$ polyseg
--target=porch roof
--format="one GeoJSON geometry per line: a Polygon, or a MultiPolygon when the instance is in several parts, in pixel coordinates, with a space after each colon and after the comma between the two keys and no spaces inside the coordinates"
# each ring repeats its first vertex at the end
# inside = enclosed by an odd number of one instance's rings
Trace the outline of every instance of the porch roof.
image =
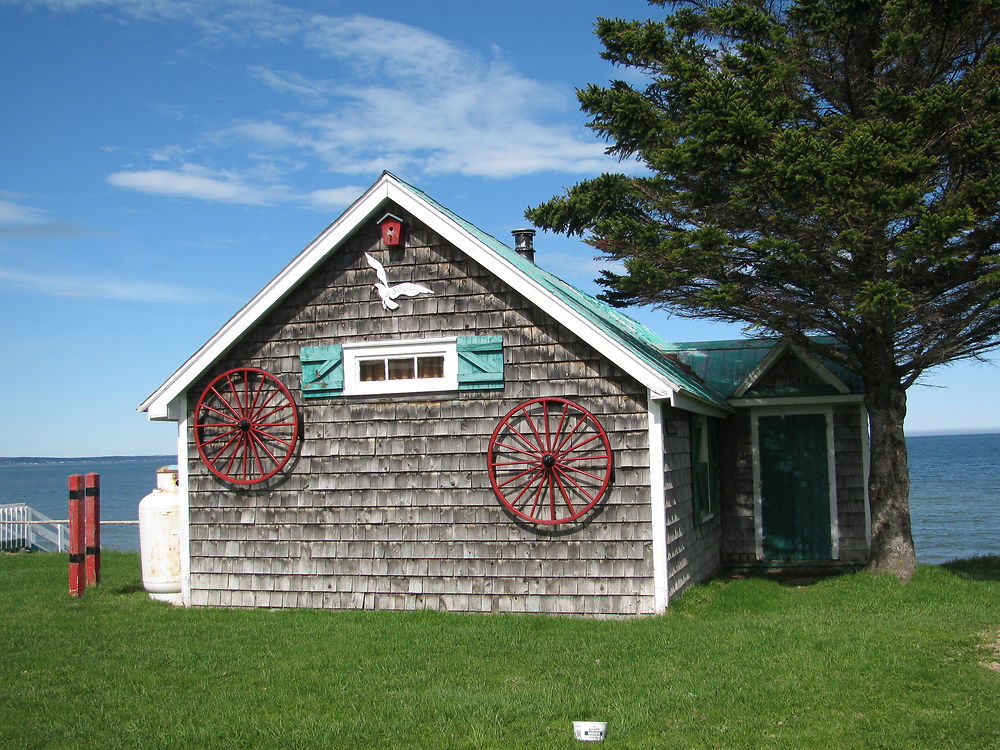
{"type": "MultiPolygon", "coordinates": [[[[759,338],[751,339],[677,343],[667,344],[667,350],[693,371],[710,389],[728,399],[764,361],[783,340],[779,338],[759,338]]],[[[862,393],[864,389],[859,376],[827,358],[815,355],[816,359],[847,387],[850,393],[862,393]]],[[[836,343],[830,337],[814,337],[817,342],[831,344],[836,343]]]]}

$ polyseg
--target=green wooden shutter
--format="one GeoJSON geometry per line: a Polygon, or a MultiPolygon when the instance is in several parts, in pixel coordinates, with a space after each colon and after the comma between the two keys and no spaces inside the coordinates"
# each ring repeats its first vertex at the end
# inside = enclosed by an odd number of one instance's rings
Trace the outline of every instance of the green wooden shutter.
{"type": "Polygon", "coordinates": [[[302,366],[302,393],[305,398],[342,395],[344,385],[343,356],[341,345],[330,345],[326,346],[302,347],[300,354],[302,366]]]}
{"type": "Polygon", "coordinates": [[[502,336],[480,336],[476,337],[458,337],[456,346],[458,362],[458,382],[460,390],[495,389],[504,387],[504,368],[502,336]]]}

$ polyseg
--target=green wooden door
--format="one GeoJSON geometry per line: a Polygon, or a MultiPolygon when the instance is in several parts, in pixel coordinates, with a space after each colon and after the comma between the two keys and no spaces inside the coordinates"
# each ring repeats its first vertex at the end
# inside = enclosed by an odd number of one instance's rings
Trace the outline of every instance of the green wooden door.
{"type": "Polygon", "coordinates": [[[824,414],[797,414],[760,417],[758,423],[763,549],[766,560],[808,560],[831,559],[832,553],[827,434],[826,420],[824,414]]]}

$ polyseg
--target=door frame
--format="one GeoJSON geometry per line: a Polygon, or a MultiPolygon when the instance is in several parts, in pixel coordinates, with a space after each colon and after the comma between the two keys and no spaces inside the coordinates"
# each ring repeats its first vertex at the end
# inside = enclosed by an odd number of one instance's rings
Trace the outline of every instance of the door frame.
{"type": "Polygon", "coordinates": [[[836,561],[840,559],[838,513],[836,485],[836,468],[833,417],[833,405],[829,404],[756,406],[750,409],[751,443],[753,466],[753,477],[755,548],[757,560],[764,562],[761,475],[759,437],[759,419],[763,416],[770,416],[820,414],[824,416],[826,425],[828,484],[830,511],[830,526],[831,558],[836,561]]]}

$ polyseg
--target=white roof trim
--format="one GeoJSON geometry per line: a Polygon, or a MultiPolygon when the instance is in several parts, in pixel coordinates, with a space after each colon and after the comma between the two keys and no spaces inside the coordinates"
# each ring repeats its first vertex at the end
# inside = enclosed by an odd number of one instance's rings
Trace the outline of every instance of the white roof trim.
{"type": "Polygon", "coordinates": [[[728,416],[730,412],[718,407],[708,404],[689,395],[678,391],[673,394],[669,401],[670,405],[676,408],[686,411],[711,417],[724,418],[728,416]]]}
{"type": "Polygon", "coordinates": [[[812,369],[814,373],[827,383],[835,388],[839,394],[845,395],[850,393],[850,389],[844,382],[822,363],[814,353],[800,347],[796,346],[792,348],[798,356],[812,369]]]}
{"type": "Polygon", "coordinates": [[[681,388],[645,363],[630,350],[494,251],[468,230],[436,207],[427,203],[390,174],[384,173],[378,180],[228,321],[137,408],[148,413],[150,419],[175,419],[176,415],[169,409],[170,403],[179,397],[241,338],[257,321],[273,308],[351,234],[388,200],[394,201],[563,325],[578,334],[604,356],[615,362],[650,391],[669,397],[681,388]]]}
{"type": "Polygon", "coordinates": [[[741,398],[731,399],[729,403],[733,406],[741,408],[771,406],[781,409],[793,406],[810,405],[829,405],[864,404],[864,394],[836,394],[838,395],[814,396],[761,397],[757,398],[741,398]]]}
{"type": "Polygon", "coordinates": [[[831,386],[840,394],[850,394],[850,389],[846,384],[825,366],[810,352],[800,347],[783,340],[773,347],[759,364],[747,375],[739,386],[733,393],[730,400],[741,398],[749,390],[778,362],[785,353],[790,351],[809,367],[821,380],[831,386]]]}

